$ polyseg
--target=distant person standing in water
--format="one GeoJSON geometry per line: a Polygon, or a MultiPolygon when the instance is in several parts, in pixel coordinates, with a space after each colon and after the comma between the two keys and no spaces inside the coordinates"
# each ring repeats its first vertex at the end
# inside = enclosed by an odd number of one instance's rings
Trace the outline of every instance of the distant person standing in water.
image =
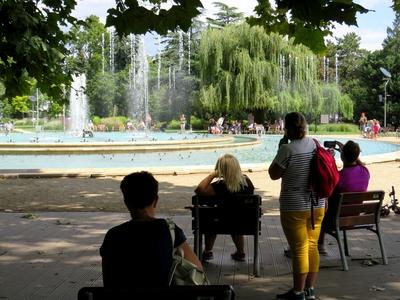
{"type": "Polygon", "coordinates": [[[184,133],[185,131],[186,122],[186,118],[184,114],[181,114],[180,117],[180,127],[181,133],[184,133]]]}
{"type": "Polygon", "coordinates": [[[366,132],[367,120],[368,122],[367,117],[366,117],[364,112],[361,112],[361,115],[359,120],[360,128],[361,133],[363,137],[366,137],[366,132]]]}

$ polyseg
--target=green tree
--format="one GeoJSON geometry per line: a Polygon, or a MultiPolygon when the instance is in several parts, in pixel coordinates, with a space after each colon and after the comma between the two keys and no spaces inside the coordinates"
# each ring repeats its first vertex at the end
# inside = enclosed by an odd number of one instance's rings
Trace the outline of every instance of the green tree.
{"type": "Polygon", "coordinates": [[[387,37],[383,43],[383,48],[381,52],[381,66],[382,66],[391,72],[391,78],[387,87],[387,93],[390,95],[387,99],[387,123],[395,123],[397,127],[400,122],[400,59],[399,55],[400,51],[400,13],[396,13],[396,16],[392,26],[392,28],[388,28],[387,33],[388,33],[387,37]]]}
{"type": "Polygon", "coordinates": [[[298,110],[317,116],[321,113],[323,101],[322,91],[317,78],[317,59],[310,50],[301,45],[294,45],[292,40],[286,41],[280,36],[276,34],[266,34],[263,28],[257,26],[251,27],[246,23],[236,26],[228,26],[221,30],[211,29],[204,33],[201,42],[199,51],[201,71],[201,92],[200,99],[206,108],[215,112],[241,111],[245,110],[260,111],[273,110],[283,114],[289,111],[298,110]]]}
{"type": "Polygon", "coordinates": [[[131,33],[142,34],[153,31],[162,34],[167,34],[169,30],[174,30],[178,27],[185,31],[186,31],[190,28],[193,18],[200,14],[200,10],[203,6],[200,0],[177,0],[169,1],[172,4],[169,9],[162,8],[162,4],[169,2],[166,0],[147,0],[146,7],[138,1],[116,0],[116,8],[108,9],[107,23],[106,21],[107,26],[114,26],[120,35],[127,35],[131,33]]]}
{"type": "Polygon", "coordinates": [[[22,1],[12,0],[2,0],[0,4],[0,79],[6,87],[5,97],[27,94],[30,88],[29,78],[36,78],[39,89],[51,96],[58,97],[63,97],[63,89],[62,84],[69,83],[72,78],[64,66],[64,61],[69,52],[67,45],[73,36],[62,27],[77,24],[77,20],[70,15],[76,4],[75,0],[44,1],[28,0],[22,1]]]}
{"type": "Polygon", "coordinates": [[[317,53],[325,52],[326,48],[324,41],[324,37],[332,33],[332,29],[335,23],[351,25],[357,25],[356,16],[357,13],[367,13],[368,10],[351,0],[347,1],[339,0],[323,0],[317,1],[299,0],[275,1],[276,5],[274,8],[268,0],[258,0],[258,5],[254,8],[257,16],[248,18],[248,22],[252,25],[257,25],[264,26],[268,32],[276,32],[294,39],[295,44],[302,43],[317,53]]]}
{"type": "Polygon", "coordinates": [[[115,81],[113,75],[107,72],[103,74],[98,72],[92,79],[87,81],[87,87],[86,91],[88,96],[91,100],[91,104],[90,108],[91,110],[91,114],[102,117],[107,117],[113,115],[113,110],[114,100],[116,89],[115,81]]]}
{"type": "Polygon", "coordinates": [[[243,13],[238,11],[237,7],[233,7],[221,2],[213,2],[213,4],[218,10],[216,14],[215,13],[215,18],[207,18],[207,20],[212,27],[222,28],[228,25],[236,24],[237,23],[244,19],[244,15],[243,13]]]}
{"type": "Polygon", "coordinates": [[[28,96],[16,96],[12,98],[11,101],[12,110],[14,117],[22,117],[24,113],[25,113],[29,112],[30,108],[30,101],[28,96]]]}

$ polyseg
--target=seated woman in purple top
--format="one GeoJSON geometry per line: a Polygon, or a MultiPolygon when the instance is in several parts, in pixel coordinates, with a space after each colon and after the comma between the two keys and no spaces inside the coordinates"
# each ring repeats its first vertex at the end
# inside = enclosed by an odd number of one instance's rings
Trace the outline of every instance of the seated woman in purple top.
{"type": "Polygon", "coordinates": [[[343,192],[362,192],[367,191],[370,177],[369,171],[359,159],[359,155],[361,151],[359,145],[353,141],[349,140],[344,146],[342,143],[336,141],[336,143],[339,147],[341,155],[341,159],[343,162],[343,168],[339,172],[341,176],[333,194],[329,199],[329,205],[322,224],[322,228],[318,244],[319,253],[326,256],[326,251],[324,247],[324,231],[332,228],[338,205],[339,194],[343,192]]]}

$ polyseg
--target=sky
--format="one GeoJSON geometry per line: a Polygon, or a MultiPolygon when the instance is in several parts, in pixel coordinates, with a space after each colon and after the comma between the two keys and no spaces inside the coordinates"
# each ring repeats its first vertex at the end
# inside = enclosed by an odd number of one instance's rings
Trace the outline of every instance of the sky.
{"type": "MultiPolygon", "coordinates": [[[[390,6],[392,5],[392,0],[357,0],[355,1],[368,9],[373,10],[366,14],[357,14],[358,27],[337,24],[330,39],[335,41],[335,37],[341,37],[347,33],[354,32],[361,37],[360,47],[372,51],[382,49],[382,43],[386,36],[387,27],[391,27],[395,17],[394,13],[390,6]]],[[[98,15],[104,23],[107,13],[107,9],[115,6],[115,0],[77,0],[77,6],[74,12],[75,16],[82,19],[92,14],[98,15]]],[[[253,9],[257,4],[257,0],[218,0],[231,6],[236,7],[247,16],[253,14],[253,9]]],[[[208,16],[212,16],[216,11],[212,3],[216,0],[201,0],[208,16]]],[[[151,55],[155,50],[153,45],[150,45],[148,51],[151,55]]],[[[146,40],[152,40],[149,36],[146,40]]]]}

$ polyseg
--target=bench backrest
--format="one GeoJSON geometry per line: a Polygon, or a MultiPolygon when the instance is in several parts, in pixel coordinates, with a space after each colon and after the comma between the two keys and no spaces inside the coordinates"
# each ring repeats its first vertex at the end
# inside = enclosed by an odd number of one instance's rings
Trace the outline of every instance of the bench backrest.
{"type": "Polygon", "coordinates": [[[235,293],[233,289],[230,285],[205,285],[203,286],[178,286],[161,288],[122,290],[107,289],[103,287],[85,287],[81,288],[78,294],[78,300],[105,300],[126,299],[139,300],[156,299],[179,300],[196,300],[200,299],[207,300],[235,300],[235,293]]]}
{"type": "Polygon", "coordinates": [[[192,199],[193,208],[192,213],[194,218],[193,223],[193,229],[199,228],[201,233],[218,234],[233,234],[254,235],[260,233],[261,212],[261,197],[258,195],[251,195],[238,194],[225,197],[219,197],[215,196],[209,197],[205,197],[194,195],[192,199]]]}
{"type": "Polygon", "coordinates": [[[341,193],[340,196],[338,209],[336,219],[339,223],[339,229],[348,229],[371,226],[372,226],[380,222],[380,211],[382,206],[382,202],[384,198],[385,192],[381,190],[375,191],[359,192],[345,193],[341,193]]]}

